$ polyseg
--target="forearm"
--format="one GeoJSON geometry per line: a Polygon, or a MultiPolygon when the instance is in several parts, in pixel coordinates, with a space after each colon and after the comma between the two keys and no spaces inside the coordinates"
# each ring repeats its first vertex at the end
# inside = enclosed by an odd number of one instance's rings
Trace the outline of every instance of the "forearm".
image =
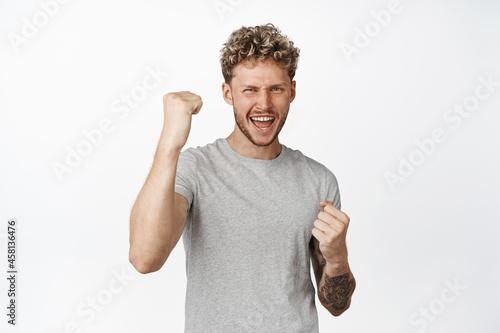
{"type": "Polygon", "coordinates": [[[346,264],[342,265],[331,265],[326,262],[318,288],[318,297],[323,306],[334,316],[338,316],[348,309],[350,305],[352,295],[356,285],[356,281],[346,260],[346,264]]]}
{"type": "Polygon", "coordinates": [[[179,149],[171,149],[163,135],[159,142],[151,170],[143,187],[140,192],[131,212],[130,221],[130,251],[129,255],[131,263],[141,272],[156,271],[164,263],[179,237],[175,233],[180,228],[175,228],[176,221],[175,202],[175,177],[178,158],[180,153],[179,149]]]}

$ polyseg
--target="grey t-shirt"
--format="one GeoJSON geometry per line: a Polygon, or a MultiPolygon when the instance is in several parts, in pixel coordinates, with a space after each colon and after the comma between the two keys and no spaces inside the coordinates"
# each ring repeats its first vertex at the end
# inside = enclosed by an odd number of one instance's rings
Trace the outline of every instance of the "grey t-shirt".
{"type": "Polygon", "coordinates": [[[189,201],[189,212],[182,238],[186,254],[187,287],[185,309],[185,333],[283,332],[290,333],[318,332],[318,319],[315,304],[315,290],[311,279],[309,242],[312,236],[313,223],[321,209],[318,202],[330,200],[340,209],[340,196],[336,179],[333,173],[322,164],[282,144],[281,154],[270,160],[248,158],[234,151],[224,137],[202,147],[185,149],[180,155],[177,167],[175,190],[189,201]]]}

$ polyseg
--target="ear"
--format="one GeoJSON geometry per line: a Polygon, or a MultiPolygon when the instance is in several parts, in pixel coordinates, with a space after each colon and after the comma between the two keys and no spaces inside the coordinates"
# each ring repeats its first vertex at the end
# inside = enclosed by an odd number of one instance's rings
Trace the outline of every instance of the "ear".
{"type": "Polygon", "coordinates": [[[291,92],[290,99],[290,103],[295,99],[296,93],[296,81],[292,81],[291,86],[291,92]]]}
{"type": "Polygon", "coordinates": [[[224,82],[222,85],[223,98],[229,105],[233,105],[233,100],[232,96],[231,89],[230,85],[228,83],[224,82]]]}

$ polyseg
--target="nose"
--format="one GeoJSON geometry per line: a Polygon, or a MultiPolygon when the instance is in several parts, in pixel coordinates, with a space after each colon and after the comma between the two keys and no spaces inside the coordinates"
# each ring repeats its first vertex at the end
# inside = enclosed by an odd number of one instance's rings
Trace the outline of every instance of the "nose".
{"type": "Polygon", "coordinates": [[[257,104],[257,106],[259,109],[266,110],[270,109],[272,104],[271,98],[271,94],[269,91],[265,90],[264,90],[262,91],[261,91],[258,97],[257,104]]]}

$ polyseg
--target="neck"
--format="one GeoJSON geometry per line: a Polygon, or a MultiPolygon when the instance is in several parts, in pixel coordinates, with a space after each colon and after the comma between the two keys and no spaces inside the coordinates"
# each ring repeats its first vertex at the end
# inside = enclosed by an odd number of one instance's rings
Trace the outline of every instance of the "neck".
{"type": "Polygon", "coordinates": [[[238,133],[238,131],[233,131],[226,139],[232,149],[241,155],[251,158],[268,160],[276,158],[281,152],[282,147],[279,141],[278,136],[269,146],[258,146],[249,141],[247,137],[242,133],[238,133]]]}

